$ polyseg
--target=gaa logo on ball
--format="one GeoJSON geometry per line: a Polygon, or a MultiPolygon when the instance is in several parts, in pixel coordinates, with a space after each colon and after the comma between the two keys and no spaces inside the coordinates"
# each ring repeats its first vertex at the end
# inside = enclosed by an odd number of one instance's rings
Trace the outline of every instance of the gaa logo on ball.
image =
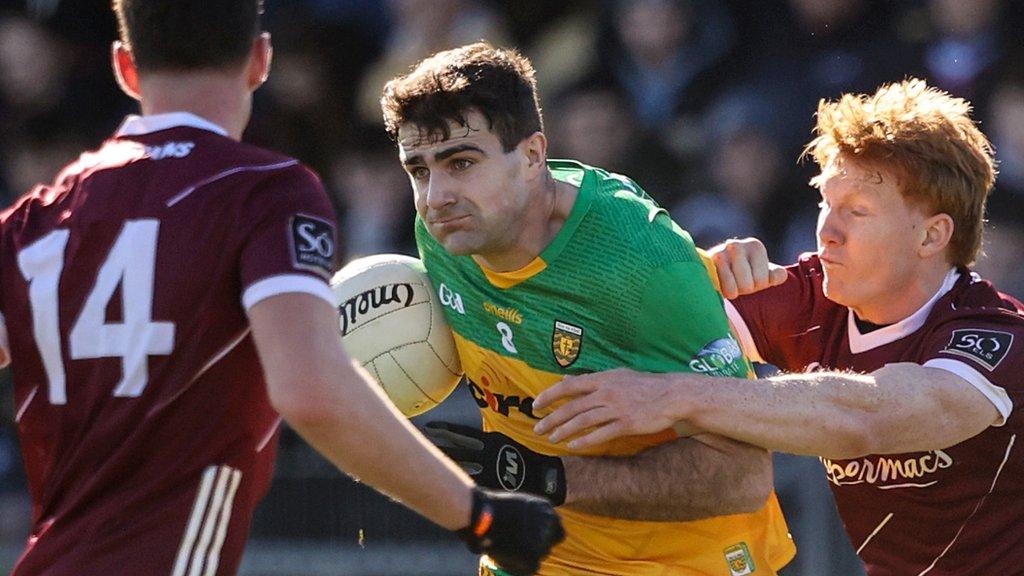
{"type": "Polygon", "coordinates": [[[452,333],[445,319],[443,309],[420,260],[402,255],[384,254],[354,260],[337,273],[330,283],[340,315],[340,328],[345,351],[360,363],[378,382],[398,409],[407,416],[414,416],[435,407],[448,396],[459,382],[462,372],[452,333]]]}

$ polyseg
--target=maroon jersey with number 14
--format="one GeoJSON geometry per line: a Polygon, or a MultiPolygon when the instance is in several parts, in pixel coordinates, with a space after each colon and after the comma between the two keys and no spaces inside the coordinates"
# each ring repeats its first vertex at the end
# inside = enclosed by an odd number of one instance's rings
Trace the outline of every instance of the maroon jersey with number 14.
{"type": "Polygon", "coordinates": [[[862,333],[849,309],[829,301],[823,294],[821,264],[816,256],[806,256],[788,269],[789,277],[783,285],[732,301],[726,307],[747,353],[755,360],[762,360],[788,371],[827,369],[872,372],[889,363],[910,362],[955,373],[988,398],[998,410],[1001,420],[975,437],[948,448],[918,453],[867,456],[853,460],[823,461],[844,525],[870,576],[950,576],[1024,574],[1024,439],[1016,440],[1024,430],[1024,396],[1024,319],[1019,302],[1001,293],[967,270],[951,270],[938,293],[916,313],[893,325],[862,333]]]}
{"type": "Polygon", "coordinates": [[[294,160],[234,141],[219,127],[188,113],[128,118],[114,137],[67,167],[51,185],[37,187],[0,215],[0,306],[8,333],[5,347],[12,362],[17,424],[33,502],[32,530],[27,547],[14,570],[14,576],[227,575],[236,573],[254,508],[266,491],[271,478],[279,421],[269,402],[261,368],[249,331],[246,310],[261,300],[280,293],[302,292],[333,302],[326,280],[332,268],[335,228],[333,211],[317,177],[294,160]]]}

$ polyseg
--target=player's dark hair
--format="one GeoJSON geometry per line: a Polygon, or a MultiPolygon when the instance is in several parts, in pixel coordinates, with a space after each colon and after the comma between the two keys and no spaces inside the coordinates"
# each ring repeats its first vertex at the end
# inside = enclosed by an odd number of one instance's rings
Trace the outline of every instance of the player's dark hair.
{"type": "Polygon", "coordinates": [[[118,21],[120,40],[132,51],[136,66],[142,71],[165,70],[191,70],[224,68],[244,62],[261,28],[260,19],[264,0],[111,0],[118,21]]]}
{"type": "Polygon", "coordinates": [[[466,113],[471,110],[479,111],[489,122],[489,129],[496,134],[507,153],[525,138],[543,129],[543,121],[537,95],[535,72],[529,60],[514,50],[497,48],[481,42],[437,53],[422,61],[408,74],[393,79],[386,84],[381,101],[386,130],[394,138],[402,124],[411,123],[432,137],[450,138],[448,121],[466,127],[466,113]]]}

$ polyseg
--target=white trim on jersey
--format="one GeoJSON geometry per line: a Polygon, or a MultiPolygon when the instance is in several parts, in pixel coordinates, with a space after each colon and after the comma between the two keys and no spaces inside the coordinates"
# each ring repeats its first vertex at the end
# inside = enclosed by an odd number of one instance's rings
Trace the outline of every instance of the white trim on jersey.
{"type": "Polygon", "coordinates": [[[241,471],[224,465],[208,467],[204,472],[187,527],[181,543],[172,574],[172,576],[211,576],[216,573],[220,555],[226,536],[227,526],[230,520],[234,497],[241,479],[241,471]]]}
{"type": "Polygon", "coordinates": [[[198,189],[202,187],[232,175],[243,172],[262,172],[275,170],[299,165],[298,160],[293,159],[272,164],[243,166],[234,167],[220,172],[186,188],[165,202],[166,207],[172,207],[189,196],[198,189]]]}
{"type": "Polygon", "coordinates": [[[917,576],[923,576],[935,568],[938,562],[953,546],[967,525],[986,501],[988,495],[993,493],[997,482],[1005,465],[1009,458],[1015,442],[1016,434],[1011,436],[1002,461],[995,474],[988,493],[981,497],[971,513],[964,521],[952,539],[943,550],[933,561],[927,568],[920,572],[917,576]]]}
{"type": "Polygon", "coordinates": [[[213,366],[221,360],[237,347],[250,333],[250,328],[246,328],[237,336],[211,357],[197,372],[190,381],[190,384],[195,382],[213,366]]]}
{"type": "Polygon", "coordinates": [[[938,291],[926,303],[910,316],[896,323],[872,331],[867,334],[861,334],[856,322],[856,318],[853,311],[848,309],[848,340],[851,353],[858,354],[894,342],[910,335],[922,327],[925,323],[935,303],[953,288],[961,274],[955,269],[950,269],[938,291]]]}
{"type": "Polygon", "coordinates": [[[35,386],[29,394],[26,399],[18,409],[15,418],[15,422],[20,422],[21,419],[28,407],[36,396],[39,390],[39,386],[35,386]]]}
{"type": "Polygon", "coordinates": [[[1005,389],[992,383],[986,376],[969,365],[958,360],[946,358],[935,358],[925,362],[922,366],[945,370],[967,381],[989,399],[1001,415],[1001,420],[991,425],[999,427],[1005,424],[1013,409],[1013,403],[1005,389]]]}
{"type": "Polygon", "coordinates": [[[881,522],[867,537],[863,542],[857,549],[855,553],[859,555],[864,548],[882,529],[892,518],[894,515],[894,513],[889,513],[881,522]]]}
{"type": "Polygon", "coordinates": [[[326,281],[311,276],[296,274],[283,274],[266,278],[253,283],[244,290],[242,297],[242,305],[247,311],[258,302],[270,297],[286,293],[306,293],[323,299],[333,307],[337,306],[336,298],[326,281]]]}
{"type": "Polygon", "coordinates": [[[279,427],[282,421],[282,417],[278,417],[270,427],[256,447],[255,452],[259,453],[267,446],[279,427]]]}
{"type": "Polygon", "coordinates": [[[0,368],[6,368],[10,363],[10,357],[11,359],[9,344],[9,338],[4,314],[0,313],[0,354],[3,354],[0,358],[0,368]]]}
{"type": "Polygon", "coordinates": [[[190,127],[209,131],[227,137],[229,136],[228,132],[222,127],[208,120],[189,112],[172,112],[168,113],[142,116],[138,115],[127,115],[116,132],[114,136],[137,136],[178,127],[190,127]]]}
{"type": "Polygon", "coordinates": [[[742,316],[733,304],[727,299],[723,299],[724,307],[729,321],[738,339],[744,354],[752,361],[764,363],[765,361],[756,346],[756,344],[749,329],[742,316]]]}

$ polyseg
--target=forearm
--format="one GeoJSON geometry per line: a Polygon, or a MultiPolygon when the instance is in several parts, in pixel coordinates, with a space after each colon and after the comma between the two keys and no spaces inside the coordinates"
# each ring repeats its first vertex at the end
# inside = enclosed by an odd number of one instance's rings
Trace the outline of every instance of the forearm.
{"type": "Polygon", "coordinates": [[[723,515],[752,512],[763,506],[771,490],[772,476],[770,455],[764,450],[727,439],[704,434],[700,438],[683,438],[649,449],[628,457],[564,457],[567,490],[565,506],[592,514],[624,519],[658,521],[687,521],[723,515]]]}
{"type": "Polygon", "coordinates": [[[302,437],[339,468],[367,484],[407,505],[426,517],[449,529],[463,528],[468,524],[470,512],[470,491],[472,484],[467,475],[446,458],[429,442],[394,408],[377,388],[357,379],[357,372],[350,368],[342,383],[327,383],[321,386],[309,385],[308,393],[324,408],[287,421],[302,437]]]}
{"type": "Polygon", "coordinates": [[[762,380],[716,379],[713,385],[687,386],[676,395],[684,419],[697,427],[772,450],[833,458],[852,458],[871,454],[900,453],[944,448],[977,434],[994,420],[995,410],[977,391],[945,372],[907,363],[888,365],[871,374],[835,372],[783,375],[762,380]]]}

